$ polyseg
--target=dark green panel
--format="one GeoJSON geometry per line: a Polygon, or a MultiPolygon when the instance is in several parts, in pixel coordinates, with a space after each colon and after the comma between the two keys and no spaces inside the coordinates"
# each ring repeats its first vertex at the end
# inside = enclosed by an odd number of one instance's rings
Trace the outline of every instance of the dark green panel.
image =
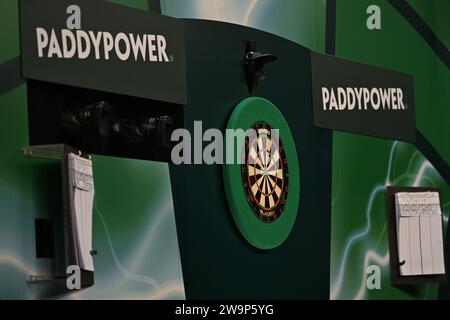
{"type": "Polygon", "coordinates": [[[135,8],[144,10],[148,10],[148,0],[108,0],[108,1],[123,5],[129,6],[135,8]]]}
{"type": "Polygon", "coordinates": [[[432,30],[439,39],[445,44],[447,48],[450,48],[450,20],[449,16],[450,12],[450,1],[446,0],[408,0],[408,2],[415,10],[432,30]]]}
{"type": "Polygon", "coordinates": [[[282,245],[274,249],[261,252],[248,244],[239,233],[233,221],[224,191],[221,167],[201,165],[171,166],[171,170],[178,235],[187,297],[194,299],[231,299],[308,298],[327,299],[329,291],[329,262],[331,163],[331,132],[312,126],[310,58],[309,50],[284,39],[248,28],[216,22],[186,20],[185,30],[188,43],[215,43],[215,52],[211,53],[209,47],[192,45],[187,49],[188,83],[192,83],[185,115],[185,126],[193,133],[193,120],[203,120],[203,128],[225,128],[232,112],[238,103],[248,96],[242,65],[243,46],[241,38],[252,39],[262,52],[270,52],[280,59],[266,68],[266,80],[258,84],[257,95],[271,101],[280,110],[287,122],[294,138],[300,165],[300,204],[296,221],[290,235],[282,245]],[[220,82],[210,80],[212,67],[215,74],[220,74],[220,82]],[[268,277],[266,270],[277,270],[283,265],[283,272],[275,272],[268,277]],[[238,268],[240,272],[228,273],[233,268],[238,268]],[[207,198],[198,195],[206,190],[207,198]],[[304,263],[306,258],[313,263],[304,263]]]}
{"type": "Polygon", "coordinates": [[[0,41],[1,45],[0,56],[0,64],[15,57],[20,54],[19,37],[18,38],[19,31],[19,17],[18,10],[19,12],[18,0],[2,0],[0,3],[0,41]]]}

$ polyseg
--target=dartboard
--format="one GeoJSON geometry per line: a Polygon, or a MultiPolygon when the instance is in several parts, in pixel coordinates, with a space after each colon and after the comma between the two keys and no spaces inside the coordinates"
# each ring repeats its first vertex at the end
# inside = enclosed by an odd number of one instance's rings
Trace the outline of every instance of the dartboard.
{"type": "Polygon", "coordinates": [[[287,159],[284,148],[277,131],[265,122],[258,122],[252,126],[251,130],[252,134],[248,135],[246,139],[243,154],[244,160],[241,167],[242,171],[242,180],[249,206],[255,215],[263,222],[270,223],[279,218],[285,208],[287,197],[289,181],[287,159]]]}
{"type": "Polygon", "coordinates": [[[300,183],[299,165],[295,143],[288,124],[279,109],[268,100],[256,96],[242,100],[235,108],[227,124],[227,130],[242,130],[247,133],[243,142],[230,145],[228,140],[226,151],[233,150],[233,154],[238,153],[240,161],[232,164],[228,163],[223,166],[223,174],[225,190],[228,206],[238,229],[245,239],[254,246],[261,249],[270,249],[281,245],[288,237],[295,223],[299,207],[300,183]]]}

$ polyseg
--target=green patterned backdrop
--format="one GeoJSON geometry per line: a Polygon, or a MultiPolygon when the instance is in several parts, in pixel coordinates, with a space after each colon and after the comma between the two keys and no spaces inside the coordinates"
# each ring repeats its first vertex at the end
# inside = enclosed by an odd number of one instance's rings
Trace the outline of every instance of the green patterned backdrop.
{"type": "MultiPolygon", "coordinates": [[[[395,288],[390,284],[388,247],[386,229],[385,186],[434,186],[443,188],[444,213],[447,221],[450,207],[450,190],[448,185],[430,163],[413,145],[397,142],[336,132],[333,138],[333,165],[331,283],[330,298],[336,299],[436,299],[438,292],[438,285],[414,286],[405,291],[395,288]],[[382,290],[366,290],[366,270],[368,263],[382,266],[382,290]]],[[[336,7],[336,56],[347,58],[407,73],[413,75],[415,84],[417,127],[425,137],[448,163],[450,159],[450,128],[449,124],[450,114],[450,74],[447,67],[406,19],[387,1],[362,0],[358,1],[338,0],[336,7]],[[367,16],[364,11],[371,4],[380,5],[382,26],[381,30],[368,30],[365,26],[367,16]]],[[[450,12],[450,2],[443,0],[421,1],[408,1],[426,21],[438,37],[448,45],[450,22],[446,14],[450,12]]]]}
{"type": "MultiPolygon", "coordinates": [[[[48,273],[48,262],[43,259],[36,259],[35,250],[34,218],[48,218],[49,205],[52,195],[47,187],[49,180],[46,169],[47,161],[25,158],[20,149],[28,144],[28,130],[26,86],[22,84],[0,96],[0,298],[7,299],[59,298],[82,299],[185,299],[176,231],[168,164],[97,156],[93,157],[96,193],[95,206],[93,217],[93,246],[99,252],[95,259],[95,286],[72,294],[60,296],[48,291],[44,285],[26,283],[30,275],[40,275],[48,273]]],[[[2,45],[0,52],[0,63],[11,62],[19,56],[18,0],[5,0],[0,2],[0,41],[2,45]]],[[[115,1],[131,5],[147,11],[147,1],[115,1]]],[[[14,70],[10,78],[18,78],[19,69],[14,70]]]]}
{"type": "MultiPolygon", "coordinates": [[[[384,189],[386,185],[401,186],[435,186],[443,188],[444,211],[447,222],[450,203],[450,187],[415,146],[400,142],[336,132],[333,141],[332,235],[330,277],[330,299],[435,299],[438,294],[438,285],[417,286],[405,291],[391,286],[389,276],[384,189]],[[377,263],[382,269],[382,290],[366,290],[366,266],[377,263]]],[[[168,169],[166,164],[105,157],[94,157],[95,182],[97,190],[94,217],[94,244],[99,253],[95,259],[96,283],[94,287],[64,298],[185,298],[176,235],[168,169]]],[[[417,127],[448,164],[450,160],[450,129],[448,122],[450,115],[450,74],[448,68],[411,25],[387,0],[336,0],[335,55],[411,74],[415,80],[417,127]],[[369,31],[365,26],[366,9],[369,4],[379,4],[382,14],[382,30],[369,31]]],[[[21,147],[28,144],[26,86],[22,84],[0,94],[0,298],[29,298],[46,297],[42,291],[26,284],[27,275],[44,271],[46,265],[34,257],[34,218],[46,216],[48,192],[42,188],[44,177],[39,169],[46,166],[45,161],[26,159],[21,152],[21,147]]],[[[161,9],[164,14],[180,17],[212,19],[247,25],[277,34],[320,52],[325,52],[326,26],[326,0],[161,0],[161,9]]],[[[19,55],[18,0],[1,0],[0,5],[0,64],[13,64],[19,55]]],[[[446,0],[409,0],[410,4],[448,49],[450,43],[450,2],[446,0]]],[[[148,0],[123,0],[116,2],[148,11],[148,0]]],[[[441,290],[441,297],[449,297],[450,293],[441,290]]],[[[10,77],[18,78],[18,71],[10,77]]]]}

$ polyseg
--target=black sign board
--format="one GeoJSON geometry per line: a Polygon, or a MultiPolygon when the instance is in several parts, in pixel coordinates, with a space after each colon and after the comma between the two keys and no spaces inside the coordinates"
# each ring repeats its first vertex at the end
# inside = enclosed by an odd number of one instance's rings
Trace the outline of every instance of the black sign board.
{"type": "Polygon", "coordinates": [[[76,1],[58,0],[21,0],[21,28],[22,70],[24,78],[68,85],[181,104],[186,104],[185,44],[183,22],[176,19],[99,0],[80,0],[76,1]]]}
{"type": "Polygon", "coordinates": [[[415,143],[416,135],[413,78],[406,74],[338,58],[333,56],[311,53],[313,102],[314,114],[314,126],[404,141],[415,143]]]}

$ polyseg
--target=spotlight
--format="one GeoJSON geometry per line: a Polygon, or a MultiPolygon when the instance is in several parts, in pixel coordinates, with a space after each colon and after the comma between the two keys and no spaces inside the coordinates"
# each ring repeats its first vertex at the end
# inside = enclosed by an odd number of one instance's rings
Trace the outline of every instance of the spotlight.
{"type": "Polygon", "coordinates": [[[112,129],[115,139],[123,143],[139,144],[144,142],[144,137],[141,132],[138,126],[133,122],[127,119],[115,119],[113,124],[112,129]]]}
{"type": "Polygon", "coordinates": [[[158,117],[152,117],[143,122],[141,126],[141,131],[150,143],[155,143],[158,147],[167,148],[171,147],[171,135],[173,131],[173,119],[168,116],[162,116],[158,117]]]}
{"type": "Polygon", "coordinates": [[[81,134],[88,133],[103,138],[108,139],[111,129],[112,121],[114,110],[109,103],[102,101],[80,108],[74,111],[73,109],[64,110],[61,115],[61,126],[66,135],[73,136],[77,136],[81,134]]]}

